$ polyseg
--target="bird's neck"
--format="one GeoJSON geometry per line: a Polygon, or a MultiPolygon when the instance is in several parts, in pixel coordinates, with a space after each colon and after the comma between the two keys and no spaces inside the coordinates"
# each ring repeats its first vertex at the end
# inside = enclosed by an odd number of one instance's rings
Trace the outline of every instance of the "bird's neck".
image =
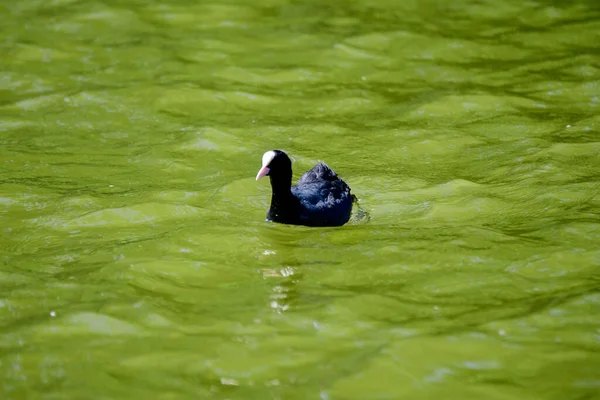
{"type": "Polygon", "coordinates": [[[288,223],[292,223],[298,210],[298,201],[292,193],[291,190],[291,177],[284,179],[280,177],[276,179],[271,179],[272,195],[270,208],[267,217],[268,219],[280,222],[288,223]]]}
{"type": "Polygon", "coordinates": [[[272,204],[277,203],[285,202],[289,200],[292,196],[291,189],[291,177],[283,179],[280,177],[274,180],[272,176],[270,180],[272,190],[272,204]]]}

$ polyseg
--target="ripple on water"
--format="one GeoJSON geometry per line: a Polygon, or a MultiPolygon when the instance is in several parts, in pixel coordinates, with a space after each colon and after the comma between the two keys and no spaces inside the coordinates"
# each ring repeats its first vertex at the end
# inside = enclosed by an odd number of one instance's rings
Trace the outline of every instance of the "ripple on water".
{"type": "Polygon", "coordinates": [[[66,336],[91,334],[116,336],[125,335],[140,335],[144,333],[143,328],[132,323],[124,321],[120,319],[99,313],[89,312],[81,312],[68,315],[62,318],[58,317],[50,323],[41,325],[35,328],[39,335],[45,336],[49,334],[62,335],[66,336]]]}
{"type": "Polygon", "coordinates": [[[194,115],[201,111],[206,111],[212,109],[223,111],[222,107],[235,109],[246,108],[258,108],[266,105],[278,103],[275,97],[241,91],[231,91],[223,90],[221,91],[185,86],[166,88],[160,95],[156,102],[156,107],[161,111],[174,115],[194,115]]]}
{"type": "Polygon", "coordinates": [[[127,207],[113,208],[96,211],[91,213],[71,220],[65,223],[60,227],[63,229],[71,229],[85,227],[126,226],[133,224],[155,224],[173,219],[187,218],[205,214],[206,210],[187,205],[178,205],[159,203],[146,203],[127,207]]]}
{"type": "Polygon", "coordinates": [[[321,81],[323,73],[318,71],[314,71],[307,68],[290,68],[285,70],[275,69],[247,69],[236,67],[227,67],[216,72],[215,75],[232,82],[240,82],[246,84],[251,83],[255,85],[262,85],[266,84],[271,85],[288,84],[298,82],[308,82],[315,83],[321,81]]]}
{"type": "Polygon", "coordinates": [[[247,151],[247,143],[242,139],[240,135],[236,135],[224,130],[211,127],[202,127],[192,132],[188,132],[180,141],[181,143],[174,144],[174,149],[186,151],[219,152],[230,157],[231,155],[247,151]]]}

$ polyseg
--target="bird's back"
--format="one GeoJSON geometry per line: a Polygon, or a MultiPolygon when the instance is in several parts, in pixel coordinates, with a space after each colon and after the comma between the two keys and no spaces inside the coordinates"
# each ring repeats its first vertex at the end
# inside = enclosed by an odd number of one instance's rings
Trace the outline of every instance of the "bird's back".
{"type": "Polygon", "coordinates": [[[315,167],[305,173],[301,178],[298,184],[292,188],[292,194],[299,199],[302,209],[302,218],[307,225],[342,225],[348,221],[352,208],[352,198],[350,194],[350,189],[344,181],[338,177],[336,173],[323,162],[319,162],[315,167]]]}
{"type": "Polygon", "coordinates": [[[324,181],[333,181],[340,180],[336,173],[329,167],[323,162],[319,162],[310,170],[303,174],[299,181],[298,185],[301,185],[315,182],[324,181]]]}

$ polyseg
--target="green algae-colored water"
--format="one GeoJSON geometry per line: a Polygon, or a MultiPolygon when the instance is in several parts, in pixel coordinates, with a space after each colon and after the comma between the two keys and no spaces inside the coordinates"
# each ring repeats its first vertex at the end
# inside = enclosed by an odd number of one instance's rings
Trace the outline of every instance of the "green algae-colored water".
{"type": "Polygon", "coordinates": [[[270,0],[258,2],[19,0],[0,5],[0,399],[442,399],[600,399],[600,8],[597,1],[371,1],[333,2],[270,0]],[[271,195],[267,180],[254,181],[264,150],[283,148],[294,158],[295,179],[321,158],[350,184],[368,218],[356,219],[342,228],[312,228],[276,225],[263,221],[271,195]]]}

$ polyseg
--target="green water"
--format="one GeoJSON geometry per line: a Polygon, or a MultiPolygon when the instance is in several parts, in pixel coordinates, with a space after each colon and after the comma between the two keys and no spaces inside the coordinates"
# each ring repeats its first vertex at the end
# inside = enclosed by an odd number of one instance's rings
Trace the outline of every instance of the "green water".
{"type": "Polygon", "coordinates": [[[599,399],[600,393],[600,9],[598,1],[416,1],[288,2],[281,0],[227,2],[23,0],[0,4],[0,398],[5,399],[461,399],[599,399]],[[264,150],[283,148],[293,157],[296,179],[320,158],[346,180],[370,217],[339,228],[309,228],[277,225],[263,221],[271,195],[267,180],[254,181],[264,150]]]}

